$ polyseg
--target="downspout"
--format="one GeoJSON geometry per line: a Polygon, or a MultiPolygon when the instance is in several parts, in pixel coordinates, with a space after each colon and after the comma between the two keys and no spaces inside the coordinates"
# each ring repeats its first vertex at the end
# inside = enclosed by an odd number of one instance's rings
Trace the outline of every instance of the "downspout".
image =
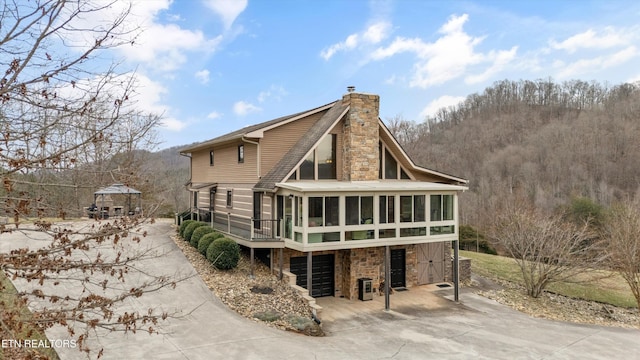
{"type": "Polygon", "coordinates": [[[259,142],[252,141],[247,139],[243,136],[242,135],[241,141],[247,143],[253,144],[257,146],[257,176],[259,180],[261,177],[261,157],[260,146],[259,142]]]}

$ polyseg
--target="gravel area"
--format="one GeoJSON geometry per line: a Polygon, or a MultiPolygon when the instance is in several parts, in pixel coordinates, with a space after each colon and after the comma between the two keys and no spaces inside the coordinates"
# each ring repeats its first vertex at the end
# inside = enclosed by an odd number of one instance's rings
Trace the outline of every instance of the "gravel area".
{"type": "Polygon", "coordinates": [[[218,298],[231,309],[245,317],[280,329],[302,333],[314,336],[323,336],[322,330],[312,319],[311,309],[301,296],[286,283],[280,280],[270,272],[268,267],[256,260],[253,277],[250,276],[250,261],[245,256],[241,256],[238,266],[234,269],[226,271],[216,269],[209,261],[187,242],[181,239],[177,234],[171,237],[190,262],[202,279],[218,298]]]}
{"type": "Polygon", "coordinates": [[[482,282],[477,293],[519,311],[535,317],[577,323],[630,328],[640,328],[640,315],[638,309],[618,307],[593,301],[579,300],[548,292],[544,292],[539,298],[535,299],[528,296],[523,287],[506,281],[492,280],[498,286],[487,286],[485,278],[479,281],[474,281],[471,285],[478,288],[479,282],[482,282]]]}
{"type": "MultiPolygon", "coordinates": [[[[255,262],[254,277],[250,277],[250,264],[248,259],[242,255],[237,268],[227,271],[218,270],[211,265],[208,260],[187,242],[174,235],[173,239],[207,285],[222,302],[242,316],[284,330],[293,331],[315,336],[323,336],[322,329],[311,320],[311,309],[298,293],[270,272],[268,267],[257,261],[255,262]]],[[[490,280],[474,276],[474,280],[468,285],[481,295],[535,317],[569,322],[631,328],[640,328],[640,315],[638,309],[622,308],[596,302],[575,299],[547,292],[537,299],[527,296],[523,288],[515,284],[495,279],[490,280]]]]}

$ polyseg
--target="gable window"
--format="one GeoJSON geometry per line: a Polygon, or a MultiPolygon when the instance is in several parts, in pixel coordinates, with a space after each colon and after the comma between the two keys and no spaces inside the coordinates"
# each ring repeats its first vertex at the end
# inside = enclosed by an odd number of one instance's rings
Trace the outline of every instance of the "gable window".
{"type": "Polygon", "coordinates": [[[306,159],[301,163],[297,171],[297,178],[300,180],[337,179],[336,164],[336,140],[337,136],[334,134],[327,134],[318,144],[317,148],[310,152],[306,159]]]}
{"type": "Polygon", "coordinates": [[[393,156],[389,150],[383,142],[379,142],[379,179],[410,179],[409,175],[405,171],[403,168],[393,156]]]}
{"type": "Polygon", "coordinates": [[[386,148],[385,150],[385,179],[397,179],[398,177],[398,171],[397,169],[398,165],[396,161],[391,154],[386,148]]]}
{"type": "Polygon", "coordinates": [[[336,134],[330,134],[325,136],[319,144],[316,150],[317,156],[317,163],[318,179],[336,179],[336,134]]]}
{"type": "Polygon", "coordinates": [[[226,205],[228,208],[232,208],[233,203],[232,202],[232,198],[233,198],[232,194],[232,190],[227,190],[226,199],[226,205]]]}
{"type": "Polygon", "coordinates": [[[238,163],[244,163],[244,145],[242,144],[238,146],[238,163]]]}
{"type": "Polygon", "coordinates": [[[304,161],[300,166],[299,179],[304,180],[314,180],[314,167],[315,159],[314,152],[312,152],[304,161]]]}
{"type": "Polygon", "coordinates": [[[210,166],[213,166],[214,164],[214,151],[212,150],[210,150],[209,155],[209,162],[210,166]]]}

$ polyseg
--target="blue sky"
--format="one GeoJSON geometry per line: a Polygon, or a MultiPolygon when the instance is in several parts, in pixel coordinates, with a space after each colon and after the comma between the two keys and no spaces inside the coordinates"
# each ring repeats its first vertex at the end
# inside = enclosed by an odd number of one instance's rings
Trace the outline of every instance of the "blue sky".
{"type": "Polygon", "coordinates": [[[408,120],[422,121],[441,107],[455,104],[470,94],[481,91],[495,81],[550,78],[558,82],[575,79],[613,84],[640,80],[640,3],[633,1],[455,1],[434,0],[394,1],[327,0],[323,1],[283,0],[192,0],[149,0],[133,2],[133,20],[145,29],[134,45],[114,50],[109,54],[122,61],[121,69],[135,69],[138,80],[137,107],[164,114],[163,126],[159,130],[162,148],[206,140],[248,125],[319,106],[340,98],[351,84],[359,91],[381,95],[380,118],[387,119],[398,115],[408,120]]]}

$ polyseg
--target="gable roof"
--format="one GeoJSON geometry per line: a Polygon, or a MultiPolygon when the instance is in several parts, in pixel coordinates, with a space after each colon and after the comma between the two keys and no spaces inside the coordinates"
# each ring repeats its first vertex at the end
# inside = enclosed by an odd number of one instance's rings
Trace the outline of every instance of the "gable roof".
{"type": "Polygon", "coordinates": [[[181,154],[190,153],[199,150],[212,147],[216,145],[230,141],[241,139],[244,137],[255,138],[261,138],[264,131],[274,128],[321,111],[331,108],[336,102],[333,102],[328,104],[309,110],[285,116],[253,125],[247,126],[243,128],[220,136],[209,140],[190,145],[180,150],[181,154]]]}
{"type": "Polygon", "coordinates": [[[300,162],[304,159],[314,146],[333,126],[346,112],[350,106],[342,104],[342,101],[333,102],[330,109],[317,121],[312,126],[269,172],[262,177],[253,189],[261,191],[271,191],[276,188],[276,183],[282,182],[300,162]]]}

